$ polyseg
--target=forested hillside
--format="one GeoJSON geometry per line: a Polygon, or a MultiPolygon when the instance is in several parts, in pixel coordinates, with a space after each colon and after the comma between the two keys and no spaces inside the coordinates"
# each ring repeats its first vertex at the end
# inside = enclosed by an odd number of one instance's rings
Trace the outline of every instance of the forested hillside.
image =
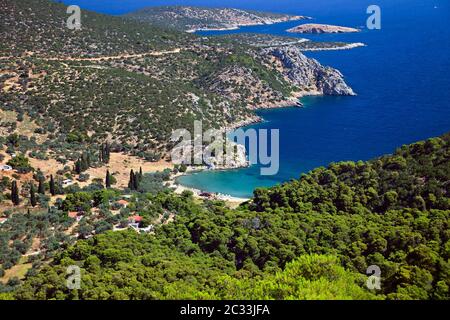
{"type": "Polygon", "coordinates": [[[319,168],[291,182],[269,189],[256,189],[253,200],[235,210],[225,207],[223,203],[207,201],[203,203],[194,200],[188,192],[179,197],[165,192],[153,196],[141,194],[142,198],[149,197],[153,206],[175,213],[174,221],[156,228],[154,235],[138,234],[134,231],[108,232],[80,242],[56,256],[54,260],[35,274],[31,274],[13,295],[19,299],[200,299],[204,298],[287,299],[449,299],[450,273],[450,133],[439,138],[435,138],[398,149],[394,154],[366,162],[345,162],[332,164],[327,168],[319,168]],[[65,286],[66,267],[75,264],[82,268],[82,285],[80,290],[68,290],[65,286]],[[381,291],[369,290],[365,287],[366,271],[371,264],[381,268],[381,291]]]}

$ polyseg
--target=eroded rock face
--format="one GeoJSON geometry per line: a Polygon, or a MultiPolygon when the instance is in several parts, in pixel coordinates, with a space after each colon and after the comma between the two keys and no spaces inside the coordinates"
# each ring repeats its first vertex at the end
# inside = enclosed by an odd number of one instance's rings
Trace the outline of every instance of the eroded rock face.
{"type": "Polygon", "coordinates": [[[308,91],[326,95],[355,95],[354,91],[345,82],[342,73],[333,68],[322,66],[317,60],[308,58],[296,47],[280,47],[278,48],[268,48],[261,50],[261,54],[275,57],[281,65],[282,69],[282,73],[288,81],[302,91],[308,91]]]}

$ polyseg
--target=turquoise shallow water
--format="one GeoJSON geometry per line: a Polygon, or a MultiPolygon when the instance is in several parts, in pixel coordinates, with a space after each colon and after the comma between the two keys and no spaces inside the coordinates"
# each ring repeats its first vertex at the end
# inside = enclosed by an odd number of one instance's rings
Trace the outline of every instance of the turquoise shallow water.
{"type": "MultiPolygon", "coordinates": [[[[378,0],[382,13],[382,29],[375,31],[364,30],[357,34],[317,35],[303,37],[321,41],[365,42],[367,47],[344,51],[331,51],[307,53],[309,57],[316,58],[323,64],[338,68],[352,87],[358,93],[358,97],[309,97],[304,99],[305,107],[265,110],[258,113],[267,121],[254,127],[260,128],[280,128],[280,172],[274,176],[260,176],[258,166],[236,170],[199,173],[179,178],[183,184],[201,189],[243,197],[251,196],[254,188],[260,186],[269,186],[299,177],[301,173],[334,161],[349,160],[367,160],[393,151],[399,146],[442,134],[450,130],[450,33],[450,2],[446,0],[378,0]]],[[[125,2],[117,0],[100,1],[84,0],[72,0],[71,4],[79,4],[83,7],[107,13],[119,14],[148,5],[174,4],[236,7],[308,15],[316,19],[312,22],[338,24],[353,27],[363,27],[367,18],[366,9],[374,1],[364,0],[281,0],[277,1],[259,0],[238,1],[234,0],[138,0],[125,2]]],[[[226,33],[251,32],[288,35],[285,30],[298,24],[298,21],[282,24],[250,27],[226,33]]],[[[202,34],[222,34],[217,31],[202,34]]]]}

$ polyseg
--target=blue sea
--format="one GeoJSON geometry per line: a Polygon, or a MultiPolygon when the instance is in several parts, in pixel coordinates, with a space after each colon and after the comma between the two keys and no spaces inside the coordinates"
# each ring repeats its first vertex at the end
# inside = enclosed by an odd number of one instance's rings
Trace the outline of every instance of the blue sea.
{"type": "MultiPolygon", "coordinates": [[[[299,36],[318,41],[364,42],[368,46],[351,50],[314,52],[306,53],[308,57],[314,58],[323,64],[337,68],[343,73],[347,82],[359,96],[353,97],[307,97],[301,100],[305,107],[265,110],[258,112],[266,121],[252,127],[280,130],[280,172],[274,176],[261,176],[258,165],[236,170],[198,173],[180,178],[181,183],[204,190],[228,194],[239,197],[250,197],[255,187],[267,187],[295,178],[316,167],[325,166],[331,162],[347,160],[366,160],[392,152],[399,146],[442,134],[450,130],[450,1],[446,0],[327,0],[286,0],[270,1],[260,0],[234,1],[226,0],[160,1],[156,0],[112,1],[72,0],[70,4],[78,4],[82,7],[105,13],[120,14],[145,6],[170,4],[236,7],[240,8],[305,15],[313,17],[315,22],[363,28],[362,33],[348,34],[299,36]],[[381,7],[381,30],[367,30],[365,26],[367,17],[366,8],[374,3],[381,7]]],[[[241,32],[247,32],[288,35],[285,30],[300,23],[290,22],[276,25],[248,27],[233,31],[219,32],[201,32],[208,35],[241,32]]]]}

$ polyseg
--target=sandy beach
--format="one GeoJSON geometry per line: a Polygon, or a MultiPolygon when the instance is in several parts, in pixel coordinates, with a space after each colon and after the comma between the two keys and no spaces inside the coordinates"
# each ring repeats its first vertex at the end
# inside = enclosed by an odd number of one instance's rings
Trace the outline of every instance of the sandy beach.
{"type": "Polygon", "coordinates": [[[187,174],[195,172],[204,171],[201,169],[194,169],[190,168],[186,173],[179,173],[171,175],[171,177],[168,183],[168,187],[173,189],[175,193],[180,194],[184,191],[191,191],[196,198],[203,199],[207,199],[222,200],[234,204],[238,205],[242,203],[252,200],[248,198],[244,198],[234,197],[233,196],[219,193],[215,193],[202,190],[181,185],[177,180],[180,177],[187,174]],[[203,192],[211,195],[211,197],[200,196],[203,192]]]}

